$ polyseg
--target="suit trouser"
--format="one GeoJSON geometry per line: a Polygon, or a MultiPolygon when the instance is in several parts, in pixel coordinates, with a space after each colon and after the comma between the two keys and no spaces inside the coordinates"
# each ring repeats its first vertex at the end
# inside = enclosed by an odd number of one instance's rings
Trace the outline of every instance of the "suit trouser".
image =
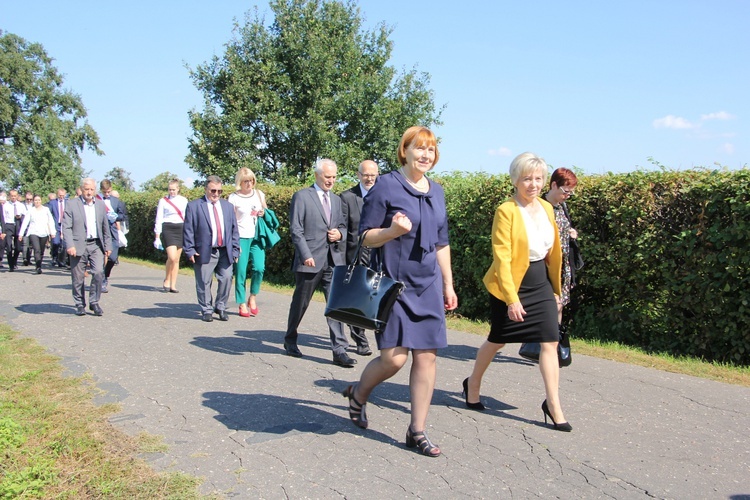
{"type": "Polygon", "coordinates": [[[250,280],[251,278],[250,295],[258,295],[265,269],[265,252],[254,238],[240,238],[240,256],[234,267],[235,281],[235,299],[238,304],[244,304],[246,301],[246,286],[248,265],[251,269],[250,280]]]}
{"type": "Polygon", "coordinates": [[[33,247],[30,241],[30,236],[27,235],[23,237],[21,248],[21,255],[25,264],[30,263],[33,247]]]}
{"type": "Polygon", "coordinates": [[[111,244],[111,253],[105,265],[104,270],[104,279],[107,280],[111,273],[112,268],[114,267],[117,262],[118,257],[119,253],[119,245],[116,239],[112,239],[111,244]]]}
{"type": "Polygon", "coordinates": [[[197,299],[201,309],[202,314],[208,314],[213,313],[214,309],[219,310],[226,310],[228,300],[231,288],[232,276],[232,262],[230,262],[226,247],[220,248],[213,248],[208,262],[194,265],[194,272],[195,278],[197,299]],[[211,286],[214,274],[216,274],[218,284],[216,298],[214,303],[211,291],[211,286]]]}
{"type": "Polygon", "coordinates": [[[66,263],[67,255],[66,250],[67,248],[65,242],[61,236],[61,230],[62,229],[58,228],[56,237],[51,240],[51,255],[53,266],[56,262],[61,267],[66,263]]]}
{"type": "Polygon", "coordinates": [[[89,272],[91,276],[91,281],[89,289],[89,305],[98,304],[101,294],[101,287],[103,279],[103,274],[104,254],[100,245],[100,241],[98,238],[93,240],[87,240],[83,255],[78,255],[70,257],[74,305],[77,307],[81,306],[85,306],[85,274],[87,265],[90,267],[89,272]]]}
{"type": "Polygon", "coordinates": [[[9,266],[16,267],[18,256],[20,252],[20,244],[17,239],[16,227],[16,223],[6,223],[4,229],[6,235],[5,240],[5,249],[9,266]]]}
{"type": "MultiPolygon", "coordinates": [[[[296,284],[288,316],[288,326],[285,338],[285,344],[296,345],[298,336],[298,327],[309,305],[314,292],[318,285],[322,283],[324,295],[327,301],[332,275],[333,267],[330,265],[316,273],[295,272],[295,278],[296,284]]],[[[341,322],[326,318],[329,328],[331,347],[334,355],[341,355],[345,353],[349,344],[343,330],[343,326],[341,322]]]]}

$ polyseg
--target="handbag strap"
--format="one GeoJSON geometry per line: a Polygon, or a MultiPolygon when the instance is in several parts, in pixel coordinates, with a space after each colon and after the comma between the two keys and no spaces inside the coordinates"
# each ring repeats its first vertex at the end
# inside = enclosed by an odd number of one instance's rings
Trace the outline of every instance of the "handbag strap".
{"type": "MultiPolygon", "coordinates": [[[[374,270],[381,274],[382,270],[382,260],[380,257],[380,247],[374,248],[369,247],[370,253],[370,258],[368,267],[372,268],[372,263],[375,259],[377,266],[374,270]],[[377,258],[373,259],[374,254],[377,254],[377,258]]],[[[369,229],[360,234],[355,259],[352,264],[355,265],[360,262],[361,253],[364,246],[363,242],[366,235],[369,229]]]]}

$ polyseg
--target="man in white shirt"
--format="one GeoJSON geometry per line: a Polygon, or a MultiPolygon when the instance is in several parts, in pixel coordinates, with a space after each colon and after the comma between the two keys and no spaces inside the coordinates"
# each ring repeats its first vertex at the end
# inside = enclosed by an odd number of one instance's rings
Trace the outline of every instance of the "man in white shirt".
{"type": "Polygon", "coordinates": [[[9,271],[14,271],[17,267],[17,262],[21,247],[17,239],[23,218],[26,214],[26,210],[24,204],[18,200],[18,190],[11,190],[9,193],[9,198],[3,206],[4,214],[4,231],[6,235],[5,242],[5,247],[8,259],[9,271]]]}

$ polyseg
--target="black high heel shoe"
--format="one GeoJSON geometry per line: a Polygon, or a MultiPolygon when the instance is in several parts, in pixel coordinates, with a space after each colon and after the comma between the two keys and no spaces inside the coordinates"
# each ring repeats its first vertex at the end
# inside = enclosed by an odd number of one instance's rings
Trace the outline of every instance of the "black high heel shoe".
{"type": "Polygon", "coordinates": [[[366,403],[359,403],[354,397],[354,385],[349,385],[342,393],[343,396],[348,398],[349,402],[349,416],[352,422],[357,426],[363,429],[368,428],[368,421],[366,415],[366,403]]]}
{"type": "Polygon", "coordinates": [[[437,457],[441,455],[441,452],[438,446],[433,444],[425,434],[424,431],[418,432],[413,432],[410,425],[407,429],[405,447],[411,448],[418,447],[421,454],[430,457],[437,457]]]}
{"type": "Polygon", "coordinates": [[[480,401],[476,403],[470,403],[468,400],[468,376],[463,382],[463,392],[462,394],[465,398],[465,403],[467,408],[477,411],[485,411],[486,408],[484,406],[480,401]]]}
{"type": "Polygon", "coordinates": [[[547,416],[552,421],[554,429],[559,431],[568,432],[572,432],[572,426],[567,422],[557,423],[554,419],[549,411],[546,399],[541,406],[545,419],[545,424],[547,424],[547,416]]]}

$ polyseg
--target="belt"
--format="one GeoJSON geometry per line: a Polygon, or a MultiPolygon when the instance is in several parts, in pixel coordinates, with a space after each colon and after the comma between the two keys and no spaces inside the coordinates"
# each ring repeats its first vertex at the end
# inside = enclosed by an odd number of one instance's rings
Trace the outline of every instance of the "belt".
{"type": "Polygon", "coordinates": [[[98,238],[88,238],[85,240],[87,244],[88,243],[99,241],[98,240],[98,238]]]}

